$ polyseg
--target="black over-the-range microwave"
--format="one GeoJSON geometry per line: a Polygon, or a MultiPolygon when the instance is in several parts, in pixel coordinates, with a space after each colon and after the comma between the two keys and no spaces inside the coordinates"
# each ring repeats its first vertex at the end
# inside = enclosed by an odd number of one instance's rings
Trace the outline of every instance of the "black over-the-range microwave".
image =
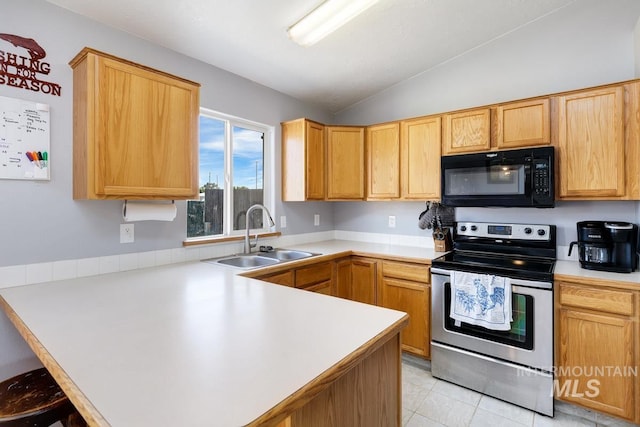
{"type": "Polygon", "coordinates": [[[526,207],[547,208],[554,207],[554,147],[543,147],[445,156],[441,157],[441,191],[442,203],[447,206],[462,207],[526,207]]]}

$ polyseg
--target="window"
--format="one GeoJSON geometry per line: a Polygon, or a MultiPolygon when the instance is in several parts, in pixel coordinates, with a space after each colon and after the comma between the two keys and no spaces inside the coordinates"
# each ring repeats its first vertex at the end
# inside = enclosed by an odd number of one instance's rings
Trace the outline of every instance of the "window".
{"type": "MultiPolygon", "coordinates": [[[[200,199],[187,202],[187,238],[193,238],[213,236],[226,236],[243,234],[246,227],[246,210],[255,203],[264,204],[273,214],[273,199],[271,165],[272,139],[273,131],[271,127],[207,110],[201,108],[199,124],[200,145],[199,150],[199,171],[200,199]]],[[[269,231],[269,223],[263,223],[263,211],[256,208],[249,219],[249,229],[256,230],[269,231]]]]}

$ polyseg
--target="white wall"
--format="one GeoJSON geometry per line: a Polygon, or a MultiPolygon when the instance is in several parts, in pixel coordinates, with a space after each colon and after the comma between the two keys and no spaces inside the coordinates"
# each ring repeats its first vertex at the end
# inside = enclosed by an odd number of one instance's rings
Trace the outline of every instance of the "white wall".
{"type": "MultiPolygon", "coordinates": [[[[586,0],[577,2],[553,15],[548,16],[477,49],[371,97],[339,113],[333,122],[366,124],[382,122],[501,102],[620,81],[634,78],[634,67],[640,57],[640,44],[634,45],[634,26],[638,35],[638,18],[640,14],[640,0],[618,0],[612,1],[586,0]]],[[[551,210],[526,209],[456,209],[457,220],[532,222],[558,224],[558,245],[564,245],[575,238],[575,222],[584,219],[606,219],[639,222],[640,218],[634,202],[560,203],[551,210]]],[[[417,202],[375,203],[355,202],[334,205],[335,229],[351,231],[373,231],[422,236],[431,232],[417,228],[417,218],[425,204],[417,202]],[[386,223],[388,215],[396,215],[398,227],[390,230],[386,223]]]]}

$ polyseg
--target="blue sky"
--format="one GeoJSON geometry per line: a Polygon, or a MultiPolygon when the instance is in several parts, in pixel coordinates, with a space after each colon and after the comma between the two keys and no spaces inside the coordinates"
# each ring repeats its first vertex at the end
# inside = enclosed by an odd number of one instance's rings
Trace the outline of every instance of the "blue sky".
{"type": "MultiPolygon", "coordinates": [[[[238,127],[233,127],[233,186],[245,186],[249,188],[256,188],[256,166],[257,164],[258,183],[257,188],[262,188],[263,180],[263,148],[262,133],[238,127]]],[[[212,183],[218,183],[220,188],[224,188],[224,134],[225,122],[209,117],[200,115],[200,163],[199,182],[201,187],[208,182],[210,177],[212,183]]]]}

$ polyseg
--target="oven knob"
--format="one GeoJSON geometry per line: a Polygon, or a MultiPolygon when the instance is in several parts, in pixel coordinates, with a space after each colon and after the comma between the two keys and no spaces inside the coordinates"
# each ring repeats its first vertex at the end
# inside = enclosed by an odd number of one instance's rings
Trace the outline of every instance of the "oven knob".
{"type": "Polygon", "coordinates": [[[532,229],[530,227],[526,227],[524,230],[525,235],[526,234],[530,234],[532,233],[532,229]]]}
{"type": "Polygon", "coordinates": [[[547,232],[543,229],[538,229],[537,234],[540,236],[544,236],[546,233],[547,232]]]}
{"type": "Polygon", "coordinates": [[[471,227],[471,231],[477,231],[477,227],[476,225],[472,225],[471,227]]]}
{"type": "Polygon", "coordinates": [[[460,228],[460,232],[461,231],[463,232],[467,230],[467,227],[464,225],[463,224],[460,228]]]}

